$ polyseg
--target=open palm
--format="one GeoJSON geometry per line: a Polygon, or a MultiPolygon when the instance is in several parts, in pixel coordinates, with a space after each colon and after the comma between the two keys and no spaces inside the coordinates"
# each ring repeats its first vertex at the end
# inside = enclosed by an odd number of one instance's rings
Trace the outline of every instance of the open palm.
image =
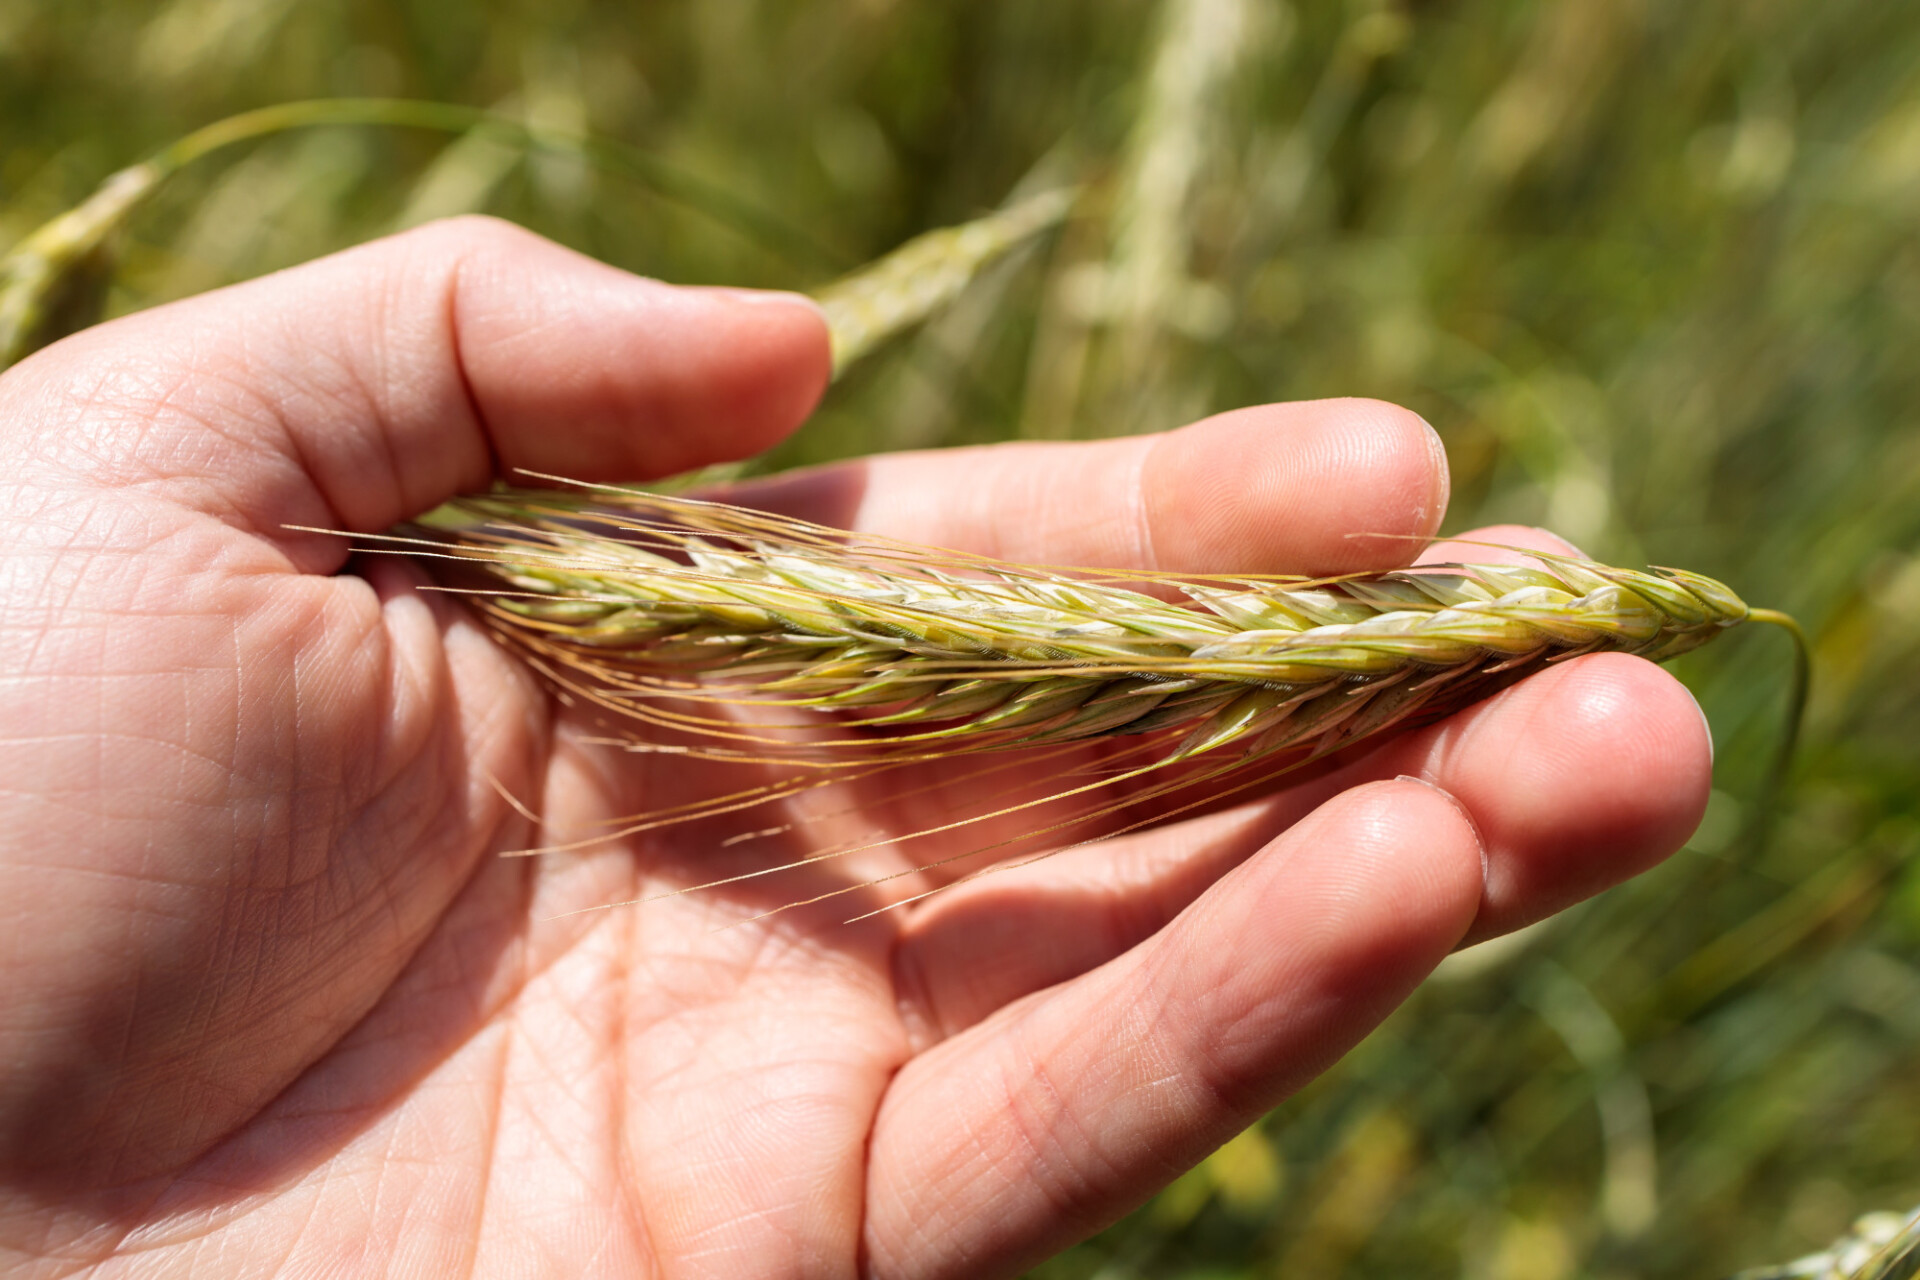
{"type": "MultiPolygon", "coordinates": [[[[1063,854],[852,925],[845,898],[742,923],[768,907],[964,850],[967,833],[639,906],[587,911],[793,857],[891,816],[879,795],[844,794],[768,845],[723,846],[718,826],[671,827],[544,859],[492,856],[601,829],[594,824],[727,786],[693,765],[596,746],[607,726],[557,704],[458,607],[394,561],[347,567],[343,541],[288,526],[379,530],[517,466],[587,478],[644,478],[760,450],[802,420],[826,379],[822,322],[798,299],[642,282],[490,222],[449,223],[70,338],[0,379],[0,437],[7,443],[0,749],[9,820],[0,836],[0,1263],[23,1274],[1004,1275],[1114,1219],[1345,1051],[1460,942],[1513,928],[1634,872],[1681,843],[1705,802],[1708,738],[1684,691],[1636,659],[1586,657],[1277,796],[1063,854]]],[[[1418,418],[1369,401],[1248,409],[1156,439],[890,457],[790,481],[770,497],[818,518],[1013,558],[1179,570],[1324,571],[1392,564],[1401,543],[1348,539],[1346,530],[1429,534],[1445,508],[1445,459],[1418,418]]],[[[965,809],[994,785],[957,778],[938,804],[965,809]]]]}

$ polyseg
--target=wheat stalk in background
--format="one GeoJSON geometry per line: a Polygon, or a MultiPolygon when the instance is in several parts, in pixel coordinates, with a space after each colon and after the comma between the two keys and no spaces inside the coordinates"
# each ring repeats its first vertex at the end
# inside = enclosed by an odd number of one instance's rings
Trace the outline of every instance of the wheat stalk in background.
{"type": "Polygon", "coordinates": [[[1218,287],[1193,277],[1195,195],[1205,172],[1219,164],[1234,142],[1223,108],[1240,63],[1258,43],[1251,38],[1258,7],[1245,0],[1169,0],[1159,13],[1160,31],[1119,180],[1111,222],[1113,245],[1109,265],[1082,272],[1092,314],[1116,327],[1117,391],[1105,410],[1124,417],[1126,430],[1140,431],[1196,416],[1205,411],[1197,382],[1175,393],[1169,375],[1170,331],[1203,341],[1216,340],[1229,328],[1231,304],[1218,287]]]}
{"type": "Polygon", "coordinates": [[[1057,189],[1020,200],[1001,211],[960,226],[931,231],[913,239],[876,262],[818,291],[816,297],[827,317],[831,334],[835,377],[896,333],[921,321],[956,298],[985,266],[1020,244],[1062,221],[1072,207],[1074,191],[1057,189]]]}

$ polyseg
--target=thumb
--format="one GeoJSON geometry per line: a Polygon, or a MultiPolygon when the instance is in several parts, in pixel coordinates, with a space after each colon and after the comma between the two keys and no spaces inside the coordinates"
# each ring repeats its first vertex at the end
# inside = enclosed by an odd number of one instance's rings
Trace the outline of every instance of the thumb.
{"type": "Polygon", "coordinates": [[[337,540],[284,532],[287,524],[380,529],[520,466],[582,479],[643,479],[756,452],[776,442],[805,418],[827,382],[830,366],[826,326],[811,302],[797,295],[672,286],[614,269],[493,219],[467,218],[438,223],[281,273],[101,325],[49,348],[0,378],[0,428],[20,456],[85,487],[134,485],[210,513],[282,546],[302,570],[331,572],[345,554],[337,540]]]}

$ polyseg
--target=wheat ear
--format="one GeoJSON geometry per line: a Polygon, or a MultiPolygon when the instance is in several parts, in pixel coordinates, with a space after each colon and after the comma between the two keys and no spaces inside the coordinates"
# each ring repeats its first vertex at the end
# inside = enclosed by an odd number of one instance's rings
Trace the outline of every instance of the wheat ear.
{"type": "Polygon", "coordinates": [[[1537,555],[1537,565],[1452,565],[1312,581],[1241,575],[1100,575],[999,562],[853,534],[721,504],[603,487],[583,496],[521,491],[463,498],[439,512],[429,537],[440,554],[474,562],[493,580],[478,603],[496,630],[514,646],[590,682],[605,705],[638,720],[705,735],[721,755],[754,735],[729,708],[744,703],[842,712],[847,734],[806,748],[824,764],[1054,744],[1119,735],[1164,734],[1167,762],[1233,747],[1251,754],[1296,747],[1330,751],[1397,723],[1443,714],[1549,663],[1604,650],[1664,661],[1750,619],[1775,621],[1714,580],[1679,570],[1626,570],[1569,556],[1537,555]],[[713,715],[659,709],[670,703],[715,704],[713,715]],[[1187,599],[1174,603],[1139,588],[1176,589],[1187,599]]]}
{"type": "MultiPolygon", "coordinates": [[[[1722,583],[1687,571],[1619,569],[1572,556],[1533,553],[1535,565],[1459,564],[1326,578],[1112,572],[1017,564],[863,535],[718,503],[607,486],[578,486],[575,491],[503,491],[454,500],[410,530],[360,540],[364,549],[414,555],[472,600],[495,633],[570,699],[639,727],[603,740],[624,748],[783,768],[738,791],[636,815],[556,850],[747,810],[913,765],[982,756],[945,780],[1007,779],[1001,806],[913,831],[880,831],[793,862],[675,891],[687,892],[1012,816],[1017,833],[897,874],[901,876],[1023,843],[1051,853],[1209,806],[1393,728],[1432,721],[1560,660],[1611,651],[1664,661],[1749,620],[1794,627],[1784,615],[1750,608],[1722,583]]],[[[736,836],[731,842],[790,831],[790,823],[736,836]]],[[[893,798],[940,789],[939,780],[893,798]]]]}

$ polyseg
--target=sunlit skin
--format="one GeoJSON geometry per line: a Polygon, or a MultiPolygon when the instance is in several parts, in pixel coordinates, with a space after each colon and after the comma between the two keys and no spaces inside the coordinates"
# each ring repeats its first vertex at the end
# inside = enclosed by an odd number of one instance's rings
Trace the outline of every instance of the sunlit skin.
{"type": "MultiPolygon", "coordinates": [[[[817,846],[845,819],[722,852],[715,824],[666,829],[546,859],[494,855],[587,834],[601,821],[740,783],[587,743],[607,726],[558,704],[451,600],[396,560],[347,564],[345,542],[285,525],[377,531],[517,466],[589,479],[641,479],[762,450],[803,421],[828,376],[825,327],[802,300],[644,282],[495,223],[460,220],[104,326],[58,344],[0,377],[6,467],[0,752],[8,814],[0,862],[0,1266],[21,1275],[405,1274],[439,1276],[988,1276],[1010,1274],[1113,1220],[1339,1057],[1457,946],[1521,926],[1647,867],[1685,840],[1705,805],[1711,750],[1698,709],[1670,677],[1636,658],[1587,656],[1279,794],[983,879],[850,926],[845,900],[739,924],[764,907],[978,844],[965,832],[721,890],[578,914],[817,846]]],[[[882,457],[776,486],[768,500],[863,529],[1017,559],[1193,571],[1308,572],[1389,567],[1417,536],[1437,529],[1447,500],[1444,453],[1419,418],[1373,401],[1250,408],[1159,437],[882,457]]],[[[994,780],[974,779],[940,797],[956,809],[994,798],[994,780]]],[[[834,804],[886,813],[885,794],[853,786],[834,804]]],[[[1498,529],[1492,541],[1557,546],[1536,530],[1498,529]]]]}

